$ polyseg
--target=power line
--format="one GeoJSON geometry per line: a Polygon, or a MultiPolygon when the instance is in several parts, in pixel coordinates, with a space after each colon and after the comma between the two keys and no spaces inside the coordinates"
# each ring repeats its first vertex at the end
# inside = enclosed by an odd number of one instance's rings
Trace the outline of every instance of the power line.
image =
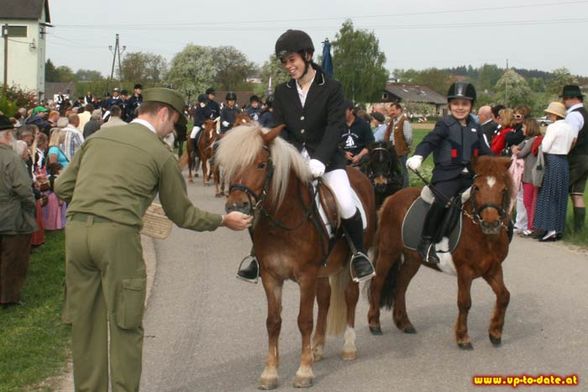
{"type": "MultiPolygon", "coordinates": [[[[121,23],[117,24],[95,24],[77,25],[71,24],[55,25],[55,27],[66,29],[107,29],[114,28],[130,30],[152,29],[156,27],[180,27],[221,26],[227,26],[274,23],[290,23],[295,22],[341,20],[350,18],[355,19],[382,18],[431,15],[478,12],[533,8],[569,5],[588,4],[588,0],[577,0],[573,1],[567,1],[543,3],[537,3],[505,6],[493,7],[484,7],[465,9],[410,12],[391,14],[377,14],[357,16],[316,17],[281,19],[247,20],[229,21],[220,23],[216,22],[202,22],[168,23],[160,24],[154,23],[132,24],[121,23]]],[[[232,29],[227,31],[240,31],[232,29]]]]}

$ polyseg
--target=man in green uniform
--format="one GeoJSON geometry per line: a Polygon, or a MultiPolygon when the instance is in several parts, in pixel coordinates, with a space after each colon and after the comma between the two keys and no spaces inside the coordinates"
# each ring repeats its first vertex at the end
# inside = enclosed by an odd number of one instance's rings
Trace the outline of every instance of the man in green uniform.
{"type": "Polygon", "coordinates": [[[63,174],[59,176],[55,186],[56,193],[69,204],[66,228],[66,312],[72,323],[72,348],[75,391],[107,392],[109,383],[108,355],[110,351],[110,365],[112,391],[138,391],[141,373],[143,332],[142,324],[146,285],[146,275],[139,234],[144,213],[157,194],[167,216],[180,227],[198,231],[212,231],[223,225],[236,231],[250,227],[251,218],[244,214],[232,213],[223,216],[199,210],[188,200],[185,184],[175,157],[161,139],[173,131],[175,122],[186,122],[183,113],[184,99],[178,92],[164,88],[153,88],[144,91],[144,102],[139,108],[139,116],[128,125],[100,130],[85,142],[63,174]],[[108,330],[110,337],[110,350],[108,350],[108,330]]]}

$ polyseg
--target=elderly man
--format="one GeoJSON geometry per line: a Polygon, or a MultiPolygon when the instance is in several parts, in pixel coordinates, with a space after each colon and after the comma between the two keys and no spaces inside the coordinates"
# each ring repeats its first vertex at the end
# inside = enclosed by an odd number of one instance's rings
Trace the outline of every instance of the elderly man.
{"type": "Polygon", "coordinates": [[[87,140],[55,184],[55,193],[68,203],[68,219],[65,230],[67,295],[65,312],[72,323],[72,348],[75,391],[107,391],[110,382],[113,391],[138,391],[140,382],[143,338],[143,317],[146,286],[146,274],[139,234],[144,213],[157,194],[167,216],[180,227],[198,231],[211,231],[223,226],[236,230],[242,230],[250,226],[252,218],[239,212],[232,212],[223,216],[198,209],[188,199],[185,183],[173,154],[161,140],[173,131],[175,122],[185,123],[183,97],[175,91],[167,88],[145,89],[143,103],[138,110],[138,118],[127,125],[100,130],[87,140]],[[109,381],[109,357],[111,373],[109,381]]]}
{"type": "MultiPolygon", "coordinates": [[[[35,203],[31,185],[31,179],[27,172],[26,165],[12,148],[17,144],[13,134],[13,126],[5,115],[0,115],[0,175],[0,305],[4,308],[21,304],[20,299],[28,268],[31,245],[31,235],[36,230],[35,217],[35,203]]],[[[23,142],[25,150],[27,144],[23,142]]]]}
{"type": "Polygon", "coordinates": [[[481,127],[483,133],[486,138],[488,145],[491,145],[492,140],[495,135],[498,128],[498,124],[494,120],[492,109],[492,107],[488,105],[484,105],[479,108],[478,113],[479,120],[481,127]]]}
{"type": "Polygon", "coordinates": [[[567,109],[566,122],[570,124],[576,136],[576,141],[568,155],[569,168],[570,174],[570,187],[569,191],[573,206],[574,220],[574,231],[579,232],[583,230],[585,219],[585,211],[584,194],[588,177],[588,113],[583,104],[583,95],[578,85],[568,85],[564,87],[562,95],[563,102],[567,109]]]}

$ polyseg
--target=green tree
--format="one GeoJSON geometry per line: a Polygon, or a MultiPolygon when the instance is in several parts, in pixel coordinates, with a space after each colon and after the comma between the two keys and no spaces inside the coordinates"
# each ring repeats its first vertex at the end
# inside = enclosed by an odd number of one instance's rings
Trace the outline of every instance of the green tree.
{"type": "Polygon", "coordinates": [[[212,55],[214,59],[216,74],[214,81],[214,88],[221,90],[238,90],[249,87],[247,81],[247,77],[256,72],[257,68],[255,64],[247,59],[246,55],[235,48],[231,46],[220,46],[222,47],[212,48],[212,55]]]}
{"type": "Polygon", "coordinates": [[[570,84],[578,84],[578,79],[570,73],[566,67],[556,69],[552,72],[552,76],[547,82],[546,88],[546,92],[552,96],[555,97],[559,96],[562,92],[564,86],[570,84]]]}
{"type": "Polygon", "coordinates": [[[144,52],[131,52],[125,56],[121,64],[122,80],[129,81],[133,83],[148,83],[157,84],[163,79],[163,75],[167,72],[167,62],[163,56],[144,52]]]}
{"type": "Polygon", "coordinates": [[[527,105],[530,107],[534,107],[532,92],[526,80],[522,76],[512,69],[507,69],[496,84],[495,89],[496,93],[495,97],[497,101],[508,106],[513,107],[517,105],[527,105]]]}
{"type": "Polygon", "coordinates": [[[75,73],[75,77],[77,81],[89,81],[102,80],[103,78],[102,74],[98,71],[92,70],[88,70],[80,69],[75,73]]]}
{"type": "Polygon", "coordinates": [[[45,81],[48,82],[57,82],[58,80],[58,74],[55,66],[50,59],[47,59],[45,66],[45,81]]]}
{"type": "Polygon", "coordinates": [[[480,91],[493,91],[496,84],[502,75],[503,70],[499,69],[497,65],[491,64],[485,64],[480,67],[478,74],[479,74],[476,88],[480,91]]]}
{"type": "Polygon", "coordinates": [[[60,66],[56,68],[57,76],[57,82],[70,82],[75,80],[75,75],[73,71],[70,67],[66,66],[60,66]]]}
{"type": "Polygon", "coordinates": [[[269,85],[269,81],[271,77],[272,92],[278,84],[286,82],[290,79],[289,75],[285,72],[275,54],[272,54],[268,60],[262,65],[260,73],[260,77],[262,81],[262,91],[255,91],[258,93],[264,94],[268,93],[265,91],[269,85]]]}
{"type": "Polygon", "coordinates": [[[193,97],[205,91],[215,79],[216,75],[215,59],[213,57],[211,48],[189,44],[172,59],[170,69],[165,79],[166,83],[185,94],[193,97]]]}
{"type": "Polygon", "coordinates": [[[374,34],[363,30],[355,30],[351,19],[343,23],[332,44],[333,50],[333,59],[334,77],[341,82],[345,93],[347,97],[357,102],[373,102],[379,100],[388,78],[388,72],[384,66],[386,59],[385,54],[379,50],[379,42],[374,34]]]}

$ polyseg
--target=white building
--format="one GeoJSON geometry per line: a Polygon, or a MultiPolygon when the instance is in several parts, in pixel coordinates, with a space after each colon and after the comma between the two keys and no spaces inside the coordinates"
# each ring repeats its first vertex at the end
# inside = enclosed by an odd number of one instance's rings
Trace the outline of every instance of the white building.
{"type": "Polygon", "coordinates": [[[35,91],[42,99],[45,89],[46,34],[46,30],[50,25],[50,17],[48,0],[0,0],[0,26],[2,26],[2,36],[0,40],[0,87],[5,81],[5,73],[8,86],[16,86],[26,90],[35,91]],[[5,56],[5,48],[6,44],[8,48],[8,56],[5,56]],[[8,36],[4,37],[7,30],[8,36]]]}

